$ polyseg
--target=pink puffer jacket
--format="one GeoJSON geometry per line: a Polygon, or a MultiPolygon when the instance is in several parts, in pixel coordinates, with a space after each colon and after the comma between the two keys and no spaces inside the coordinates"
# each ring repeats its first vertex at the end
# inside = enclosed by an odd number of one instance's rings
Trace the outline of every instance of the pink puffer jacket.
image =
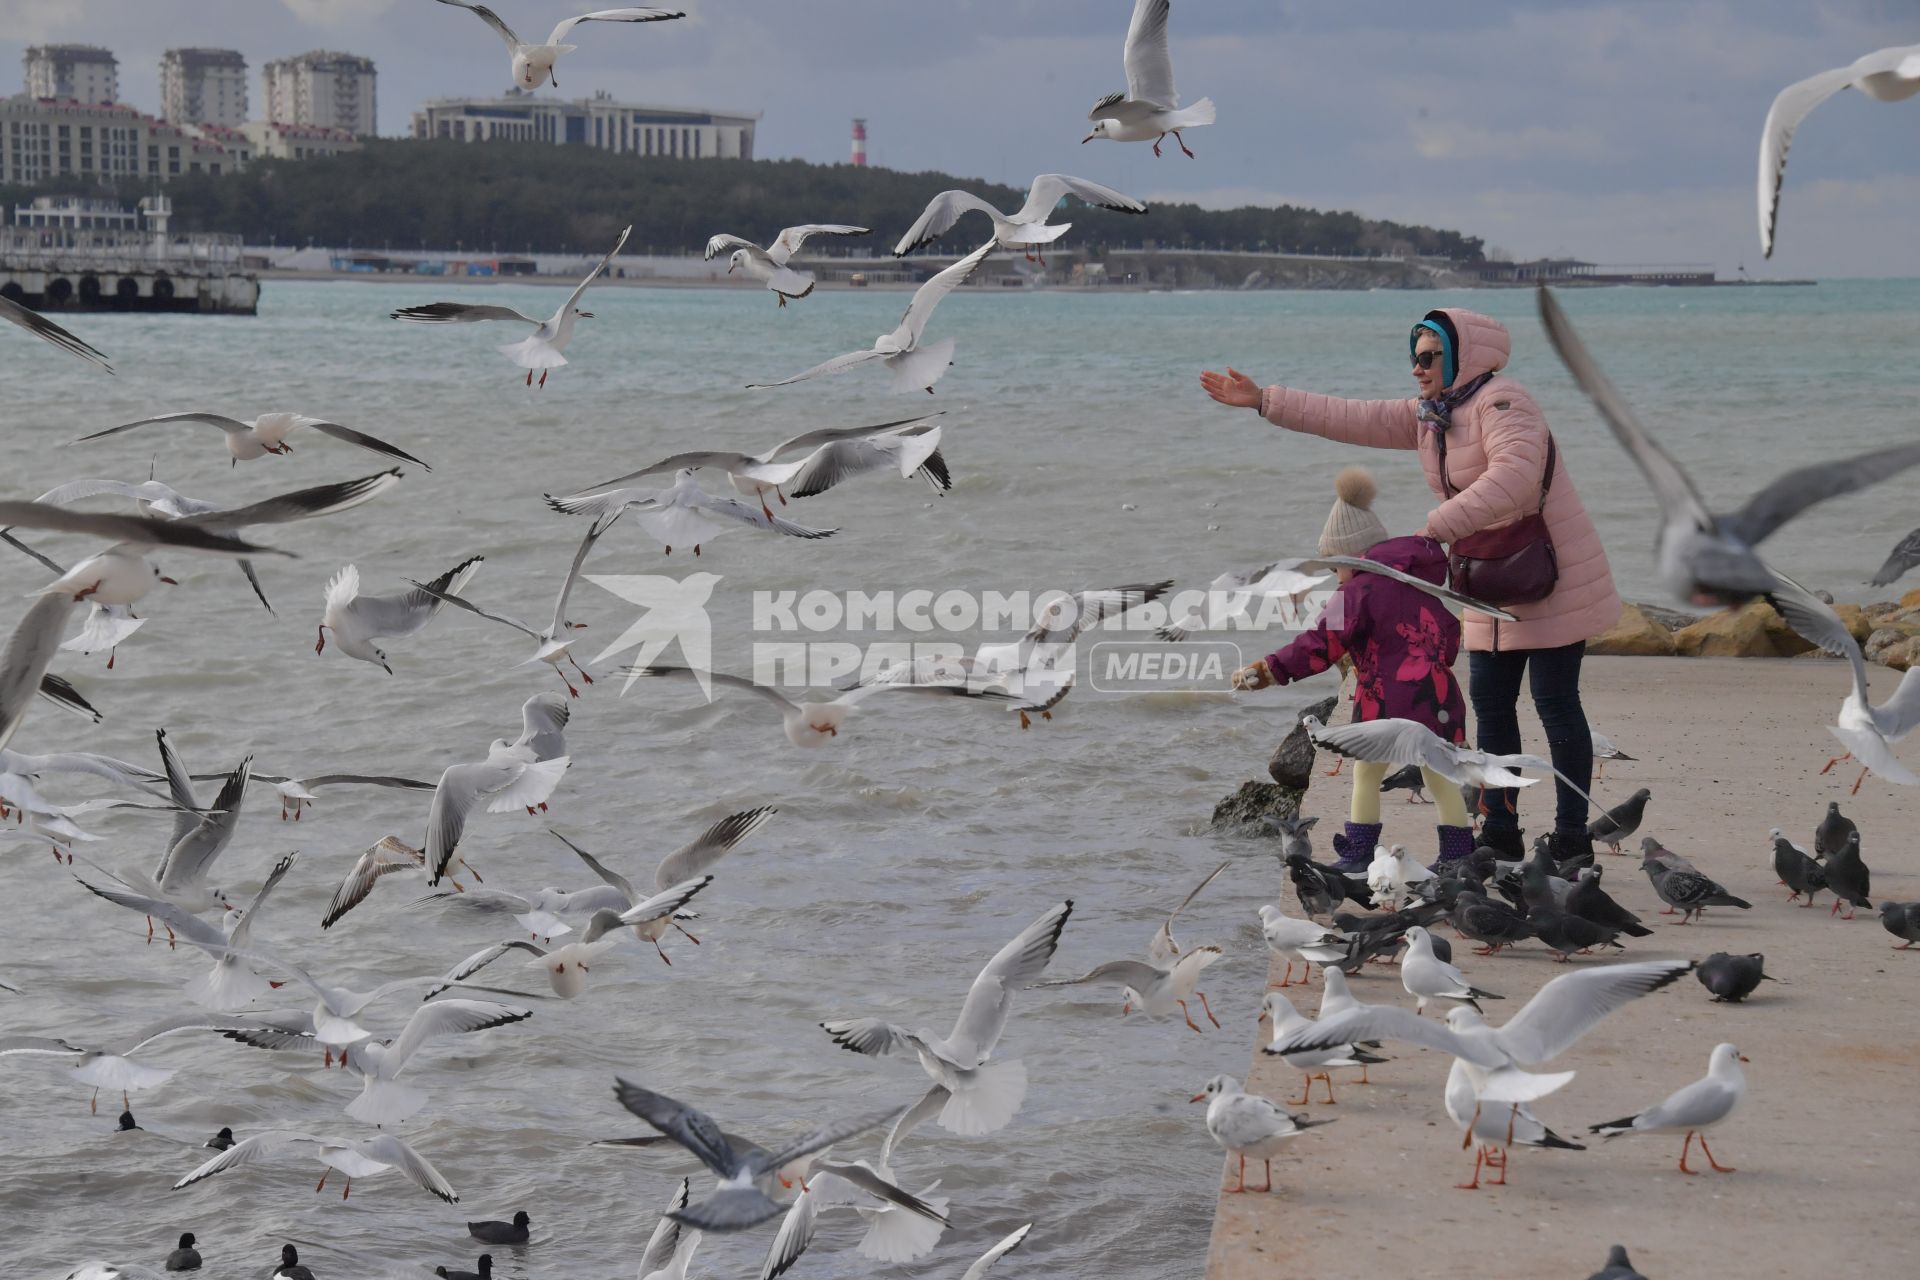
{"type": "MultiPolygon", "coordinates": [[[[1444,543],[1511,522],[1538,506],[1548,435],[1546,420],[1525,389],[1510,377],[1496,376],[1453,412],[1447,439],[1447,465],[1455,496],[1442,484],[1435,432],[1418,424],[1418,399],[1352,401],[1275,385],[1264,390],[1259,412],[1278,426],[1364,447],[1419,450],[1430,488],[1444,500],[1428,516],[1428,529],[1444,543]]],[[[1622,608],[1598,534],[1566,469],[1565,452],[1560,449],[1544,513],[1557,556],[1559,575],[1554,591],[1542,601],[1509,607],[1519,621],[1502,623],[1473,612],[1464,614],[1464,648],[1480,651],[1551,648],[1590,638],[1615,625],[1622,608]]],[[[1456,384],[1504,367],[1512,345],[1507,329],[1493,318],[1462,309],[1443,309],[1459,335],[1456,384]]]]}

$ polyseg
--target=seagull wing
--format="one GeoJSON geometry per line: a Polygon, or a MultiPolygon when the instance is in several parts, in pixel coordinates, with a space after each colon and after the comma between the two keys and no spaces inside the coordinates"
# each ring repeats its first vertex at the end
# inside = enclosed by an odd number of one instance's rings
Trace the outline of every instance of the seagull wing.
{"type": "Polygon", "coordinates": [[[899,351],[911,350],[917,345],[925,326],[939,302],[973,275],[996,247],[997,240],[991,239],[972,253],[932,276],[916,290],[899,325],[891,336],[899,351]]]}
{"type": "Polygon", "coordinates": [[[1903,676],[1894,693],[1873,710],[1874,719],[1882,734],[1890,742],[1906,736],[1920,725],[1920,676],[1913,673],[1920,668],[1911,668],[1903,676]]]}
{"type": "Polygon", "coordinates": [[[116,543],[125,543],[137,546],[170,547],[234,556],[269,554],[291,557],[292,553],[250,543],[235,537],[203,528],[191,522],[136,516],[83,512],[31,502],[9,501],[0,503],[0,526],[48,529],[54,531],[84,534],[116,543]]]}
{"type": "Polygon", "coordinates": [[[8,298],[0,298],[0,320],[5,320],[59,347],[112,373],[112,368],[103,354],[73,334],[34,311],[8,298]]]}
{"type": "Polygon", "coordinates": [[[943,235],[952,228],[965,213],[977,211],[986,213],[990,218],[998,219],[1002,216],[997,208],[971,192],[955,189],[942,192],[933,197],[917,220],[894,246],[893,255],[903,256],[943,235]]]}
{"type": "Polygon", "coordinates": [[[1859,644],[1834,610],[1795,581],[1774,569],[1776,587],[1765,597],[1797,634],[1830,655],[1847,659],[1850,664],[1855,691],[1863,706],[1868,705],[1867,671],[1859,644]]]}
{"type": "Polygon", "coordinates": [[[424,852],[405,844],[396,837],[388,836],[361,854],[335,891],[321,923],[323,929],[330,927],[367,897],[381,878],[393,873],[426,866],[424,852]]]}
{"type": "Polygon", "coordinates": [[[163,891],[171,893],[202,885],[213,863],[230,844],[238,827],[251,770],[251,757],[247,757],[229,776],[204,815],[195,827],[170,845],[162,859],[155,877],[163,891]]]}
{"type": "Polygon", "coordinates": [[[299,856],[296,851],[284,855],[272,869],[259,890],[243,911],[229,938],[229,946],[242,951],[251,946],[251,926],[273,891],[291,869],[299,856]]]}
{"type": "Polygon", "coordinates": [[[1036,643],[1061,644],[1069,643],[1107,618],[1156,600],[1170,591],[1173,585],[1171,579],[1153,583],[1137,583],[1105,588],[1083,590],[1073,593],[1074,613],[1065,626],[1055,625],[1052,609],[1025,636],[1025,640],[1036,643]]]}
{"type": "Polygon", "coordinates": [[[622,1105],[694,1155],[722,1180],[733,1178],[742,1170],[742,1159],[712,1118],[695,1108],[616,1076],[615,1094],[622,1105]]]}
{"type": "MultiPolygon", "coordinates": [[[[748,836],[771,820],[779,811],[772,805],[728,815],[708,828],[692,841],[663,858],[655,873],[655,888],[663,892],[675,885],[708,872],[720,858],[748,836]]],[[[595,868],[610,883],[614,882],[603,869],[595,868]]]]}
{"type": "MultiPolygon", "coordinates": [[[[485,321],[509,321],[523,323],[538,328],[545,324],[543,320],[530,317],[512,308],[498,305],[436,302],[417,306],[402,308],[390,313],[390,318],[407,321],[438,323],[467,323],[485,321]]],[[[444,4],[453,0],[442,0],[444,4]]]]}
{"type": "Polygon", "coordinates": [[[477,15],[503,39],[510,51],[517,52],[523,43],[518,35],[490,9],[480,4],[474,3],[469,0],[439,0],[443,3],[469,10],[477,15]]]}
{"type": "MultiPolygon", "coordinates": [[[[471,580],[484,558],[475,555],[429,582],[403,594],[388,596],[357,596],[348,591],[346,601],[364,620],[369,635],[394,638],[404,637],[418,632],[471,580]]],[[[351,570],[353,583],[357,584],[357,572],[350,566],[334,579],[344,588],[351,570]]],[[[329,597],[333,595],[333,584],[329,584],[329,597]]]]}
{"type": "Polygon", "coordinates": [[[1779,203],[1789,145],[1797,128],[1811,111],[1834,94],[1852,84],[1857,76],[1853,68],[1845,68],[1822,72],[1787,87],[1776,96],[1765,118],[1759,154],[1757,198],[1760,237],[1764,256],[1770,258],[1773,250],[1779,203]]]}
{"type": "Polygon", "coordinates": [[[577,548],[557,595],[548,635],[555,638],[566,636],[571,628],[566,617],[566,607],[571,594],[580,576],[583,564],[594,545],[610,525],[595,521],[588,529],[577,548]]]}
{"type": "Polygon", "coordinates": [[[447,1203],[458,1203],[459,1195],[433,1165],[408,1143],[394,1135],[383,1134],[354,1145],[354,1149],[363,1156],[381,1162],[401,1172],[408,1180],[447,1203]]]}
{"type": "Polygon", "coordinates": [[[1587,394],[1618,441],[1647,478],[1668,521],[1683,515],[1702,531],[1715,528],[1714,518],[1685,472],[1650,435],[1602,371],[1573,328],[1555,296],[1542,285],[1537,296],[1540,315],[1550,341],[1578,385],[1587,394]]]}
{"type": "Polygon", "coordinates": [[[848,237],[870,234],[870,228],[841,224],[804,224],[783,229],[767,249],[767,255],[776,265],[785,266],[800,249],[808,238],[818,235],[825,236],[848,237]]]}
{"type": "Polygon", "coordinates": [[[758,1151],[750,1154],[748,1161],[757,1173],[770,1173],[799,1158],[826,1149],[855,1136],[886,1125],[895,1119],[899,1112],[891,1110],[858,1117],[842,1119],[820,1127],[792,1141],[777,1151],[758,1151]]]}
{"type": "Polygon", "coordinates": [[[937,451],[942,429],[936,425],[920,431],[862,435],[821,445],[805,458],[802,466],[789,483],[786,491],[793,499],[815,496],[855,476],[884,467],[898,467],[904,479],[920,468],[937,451]]]}
{"type": "Polygon", "coordinates": [[[612,9],[602,10],[564,19],[554,27],[547,42],[550,46],[562,43],[573,27],[582,22],[597,21],[632,23],[647,23],[682,18],[686,16],[684,12],[652,7],[623,7],[612,9]]]}
{"type": "Polygon", "coordinates": [[[1816,464],[1786,473],[1755,495],[1737,512],[1722,519],[1722,527],[1751,546],[1759,543],[1788,521],[1815,504],[1871,486],[1920,463],[1920,441],[1866,452],[1845,459],[1816,464]]]}
{"type": "Polygon", "coordinates": [[[327,1140],[315,1136],[288,1130],[266,1130],[235,1143],[198,1167],[174,1184],[172,1190],[179,1190],[226,1170],[252,1164],[275,1155],[294,1143],[326,1144],[327,1140]]]}
{"type": "Polygon", "coordinates": [[[538,630],[510,616],[493,613],[482,609],[463,597],[452,592],[437,589],[431,585],[409,580],[416,593],[422,593],[436,598],[446,604],[452,604],[476,615],[511,627],[536,640],[544,639],[538,630]]]}
{"type": "Polygon", "coordinates": [[[677,1251],[682,1231],[682,1224],[670,1214],[688,1207],[690,1195],[690,1179],[683,1178],[678,1190],[663,1211],[644,1249],[637,1274],[643,1280],[668,1267],[677,1251]]]}
{"type": "Polygon", "coordinates": [[[921,1042],[916,1034],[878,1018],[861,1018],[821,1023],[835,1044],[847,1050],[867,1056],[883,1057],[911,1052],[921,1042]]]}
{"type": "Polygon", "coordinates": [[[1177,107],[1179,102],[1170,56],[1168,26],[1171,0],[1137,0],[1127,35],[1124,53],[1124,63],[1130,99],[1166,108],[1177,107]]]}
{"type": "Polygon", "coordinates": [[[946,1044],[963,1067],[976,1065],[990,1055],[1004,1028],[1014,991],[1032,985],[1044,971],[1057,948],[1059,937],[1073,910],[1072,900],[1066,900],[1045,912],[1004,947],[983,968],[974,981],[946,1044]]]}
{"type": "Polygon", "coordinates": [[[400,482],[401,472],[395,469],[358,479],[312,487],[283,494],[248,505],[189,518],[187,522],[208,529],[229,531],[260,523],[283,523],[340,512],[361,505],[400,482]]]}
{"type": "Polygon", "coordinates": [[[197,422],[217,426],[229,435],[246,433],[251,430],[248,424],[225,416],[206,412],[192,411],[160,415],[134,421],[77,438],[74,443],[97,439],[125,432],[143,426],[181,422],[197,422]]]}
{"type": "Polygon", "coordinates": [[[1531,1067],[1548,1061],[1563,1053],[1608,1014],[1683,977],[1695,967],[1694,962],[1674,960],[1602,966],[1562,975],[1546,983],[1527,1004],[1494,1034],[1498,1043],[1519,1065],[1531,1067]]]}
{"type": "Polygon", "coordinates": [[[1171,912],[1156,933],[1149,948],[1149,955],[1152,960],[1162,963],[1170,962],[1178,957],[1179,951],[1172,934],[1172,927],[1177,916],[1216,878],[1230,865],[1231,860],[1223,862],[1199,882],[1171,912]]]}
{"type": "Polygon", "coordinates": [[[1098,965],[1080,977],[1032,984],[1035,988],[1048,988],[1109,983],[1129,987],[1136,991],[1144,991],[1148,985],[1163,979],[1168,971],[1148,962],[1133,960],[1118,960],[1098,965]]]}
{"type": "Polygon", "coordinates": [[[390,1074],[397,1075],[411,1056],[428,1040],[439,1036],[475,1032],[520,1021],[530,1017],[531,1010],[516,1008],[496,1002],[459,999],[426,1002],[416,1010],[388,1049],[385,1062],[390,1065],[390,1074]]]}
{"type": "Polygon", "coordinates": [[[19,725],[40,688],[42,681],[57,650],[74,605],[73,601],[61,594],[38,596],[17,625],[0,657],[0,747],[4,747],[19,725]]]}
{"type": "Polygon", "coordinates": [[[82,479],[58,486],[37,497],[34,501],[54,505],[63,505],[102,494],[108,494],[137,501],[154,495],[149,487],[153,482],[134,484],[105,479],[82,479]]]}
{"type": "Polygon", "coordinates": [[[817,429],[786,439],[759,457],[768,463],[798,456],[808,462],[821,446],[847,441],[858,441],[897,432],[903,435],[921,435],[903,429],[926,424],[945,414],[943,410],[927,414],[870,426],[817,429]]]}
{"type": "Polygon", "coordinates": [[[786,1214],[777,1230],[759,1274],[759,1280],[775,1280],[786,1273],[804,1254],[813,1241],[817,1228],[819,1202],[813,1190],[803,1187],[801,1194],[788,1206],[786,1214]]]}
{"type": "Polygon", "coordinates": [[[1509,1065],[1504,1053],[1454,1032],[1442,1021],[1422,1017],[1412,1011],[1395,1006],[1361,1005],[1299,1027],[1284,1037],[1276,1038],[1264,1051],[1272,1055],[1331,1049],[1360,1041],[1393,1040],[1417,1044],[1444,1052],[1490,1071],[1509,1065]]]}
{"type": "MultiPolygon", "coordinates": [[[[629,238],[632,228],[630,223],[621,232],[615,244],[593,269],[583,278],[570,295],[558,314],[564,316],[573,310],[583,293],[596,278],[601,275],[629,238]]],[[[604,15],[587,15],[591,17],[600,17],[604,15]]]]}
{"type": "MultiPolygon", "coordinates": [[[[779,709],[783,715],[789,710],[799,710],[799,705],[775,689],[736,675],[709,671],[705,677],[714,684],[736,689],[753,694],[779,709]]],[[[649,677],[673,677],[697,679],[703,674],[686,667],[656,664],[645,668],[626,668],[627,673],[649,677]]]]}
{"type": "Polygon", "coordinates": [[[182,940],[217,955],[225,955],[229,940],[219,929],[173,903],[132,892],[104,888],[76,877],[85,888],[103,899],[161,921],[182,940]]]}
{"type": "Polygon", "coordinates": [[[1060,201],[1067,196],[1075,196],[1090,205],[1114,211],[1144,216],[1148,210],[1144,203],[1112,188],[1085,179],[1063,174],[1040,174],[1033,180],[1025,203],[1011,220],[1018,222],[1043,222],[1060,201]]]}
{"type": "Polygon", "coordinates": [[[788,385],[841,372],[865,363],[880,359],[891,353],[873,347],[839,355],[792,376],[773,382],[761,384],[745,384],[747,389],[765,389],[788,385]]]}
{"type": "Polygon", "coordinates": [[[1337,754],[1358,760],[1397,765],[1415,765],[1435,768],[1437,772],[1451,772],[1454,766],[1452,751],[1445,742],[1425,726],[1408,719],[1390,718],[1335,726],[1324,726],[1312,737],[1315,743],[1337,754]]]}
{"type": "Polygon", "coordinates": [[[960,1280],[983,1280],[1000,1259],[1020,1246],[1030,1232],[1033,1224],[1029,1223],[1017,1229],[994,1245],[968,1268],[960,1280]]]}
{"type": "Polygon", "coordinates": [[[1435,583],[1363,557],[1339,556],[1325,556],[1299,562],[1298,568],[1302,570],[1350,568],[1359,571],[1377,574],[1416,588],[1440,599],[1500,620],[1515,621],[1517,616],[1497,606],[1482,602],[1453,590],[1445,583],[1435,583]]]}
{"type": "MultiPolygon", "coordinates": [[[[629,880],[603,865],[592,855],[555,830],[549,829],[551,833],[577,855],[601,880],[624,895],[624,901],[621,905],[621,909],[640,901],[640,897],[629,880]]],[[[662,889],[678,881],[669,881],[662,889]]]]}

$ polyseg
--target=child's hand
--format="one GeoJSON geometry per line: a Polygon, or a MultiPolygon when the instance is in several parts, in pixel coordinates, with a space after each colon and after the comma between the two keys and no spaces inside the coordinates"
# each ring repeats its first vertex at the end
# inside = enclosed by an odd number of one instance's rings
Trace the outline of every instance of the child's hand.
{"type": "Polygon", "coordinates": [[[1241,690],[1259,690],[1275,683],[1270,670],[1263,659],[1238,670],[1232,676],[1233,688],[1241,690]]]}
{"type": "Polygon", "coordinates": [[[1260,386],[1251,378],[1230,368],[1224,375],[1211,371],[1203,371],[1199,378],[1203,388],[1209,396],[1218,402],[1231,406],[1256,409],[1260,407],[1262,395],[1260,386]]]}

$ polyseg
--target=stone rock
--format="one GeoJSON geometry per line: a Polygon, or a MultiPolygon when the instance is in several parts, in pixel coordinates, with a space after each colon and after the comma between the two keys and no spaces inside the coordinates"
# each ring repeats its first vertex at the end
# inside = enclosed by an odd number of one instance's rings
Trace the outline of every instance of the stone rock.
{"type": "Polygon", "coordinates": [[[1215,808],[1209,826],[1211,831],[1253,835],[1278,836],[1266,819],[1290,816],[1298,812],[1304,793],[1302,789],[1284,786],[1278,783],[1249,780],[1234,794],[1224,798],[1215,808]]]}
{"type": "Polygon", "coordinates": [[[1841,619],[1856,642],[1864,643],[1874,628],[1872,621],[1868,619],[1863,608],[1855,604],[1837,604],[1833,606],[1835,614],[1841,619]]]}
{"type": "Polygon", "coordinates": [[[1644,606],[1628,603],[1623,606],[1620,619],[1607,631],[1588,640],[1586,650],[1587,654],[1615,656],[1671,656],[1675,651],[1674,636],[1666,627],[1647,613],[1644,606]]]}
{"type": "Polygon", "coordinates": [[[1697,621],[1700,616],[1682,610],[1643,602],[1636,602],[1634,606],[1650,619],[1671,631],[1677,631],[1697,621]]]}
{"type": "Polygon", "coordinates": [[[1862,612],[1865,617],[1871,620],[1876,620],[1885,618],[1902,611],[1903,605],[1897,601],[1882,601],[1863,606],[1862,612]]]}
{"type": "Polygon", "coordinates": [[[1903,593],[1898,602],[1899,606],[1907,609],[1920,608],[1920,588],[1915,588],[1903,593]]]}
{"type": "Polygon", "coordinates": [[[1765,657],[1780,656],[1781,652],[1775,641],[1773,627],[1783,627],[1784,623],[1773,609],[1763,601],[1754,601],[1744,606],[1708,615],[1673,635],[1674,651],[1682,656],[1712,656],[1765,657]]]}
{"type": "Polygon", "coordinates": [[[1746,607],[1761,611],[1763,625],[1779,656],[1794,656],[1818,647],[1803,637],[1788,624],[1785,618],[1767,602],[1759,601],[1746,607]]]}
{"type": "Polygon", "coordinates": [[[1883,628],[1872,631],[1863,646],[1863,654],[1868,661],[1880,663],[1898,670],[1905,670],[1920,660],[1920,638],[1896,628],[1883,628]]]}
{"type": "MultiPolygon", "coordinates": [[[[1302,791],[1306,790],[1311,778],[1315,749],[1308,737],[1303,724],[1297,723],[1295,728],[1274,750],[1266,767],[1274,782],[1282,786],[1302,791]]],[[[1338,695],[1331,695],[1301,711],[1302,717],[1310,715],[1325,723],[1329,721],[1338,702],[1338,695]]]]}

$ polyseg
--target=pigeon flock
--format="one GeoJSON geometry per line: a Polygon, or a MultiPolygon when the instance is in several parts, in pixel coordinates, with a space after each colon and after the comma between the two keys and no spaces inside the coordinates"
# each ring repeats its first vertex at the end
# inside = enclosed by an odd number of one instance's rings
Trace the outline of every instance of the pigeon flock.
{"type": "MultiPolygon", "coordinates": [[[[478,1062],[492,1036],[526,1034],[534,999],[593,1000],[592,975],[625,959],[674,965],[666,944],[693,948],[724,857],[775,819],[771,803],[730,814],[645,869],[552,833],[582,865],[582,888],[523,893],[488,883],[461,853],[466,826],[486,813],[542,814],[571,781],[568,720],[594,678],[577,657],[569,599],[597,542],[628,515],[671,555],[741,526],[806,540],[833,535],[774,512],[871,471],[952,487],[937,414],[806,432],[757,454],[686,452],[545,502],[586,522],[548,614],[523,623],[473,587],[485,557],[449,555],[437,577],[383,581],[368,595],[351,563],[329,581],[314,645],[394,673],[385,643],[412,644],[451,607],[523,634],[522,667],[548,667],[565,687],[526,699],[519,736],[472,743],[435,781],[379,774],[189,770],[164,727],[154,734],[155,765],[57,749],[57,711],[103,715],[51,668],[64,654],[117,653],[149,620],[133,610],[170,579],[157,561],[198,554],[236,560],[263,607],[273,609],[257,568],[292,552],[252,538],[261,529],[338,516],[391,493],[423,460],[395,443],[327,419],[276,410],[245,420],[198,410],[162,413],[89,433],[74,444],[172,424],[218,427],[233,467],[330,441],[379,455],[389,469],[236,507],[182,495],[157,481],[74,480],[28,501],[0,501],[0,536],[53,574],[13,623],[0,660],[0,812],[8,839],[50,854],[78,903],[154,948],[196,957],[176,1009],[107,1043],[0,1033],[7,1067],[51,1063],[84,1089],[90,1111],[119,1095],[121,1132],[138,1130],[132,1099],[180,1073],[144,1060],[155,1043],[200,1036],[213,1052],[268,1051],[355,1087],[342,1108],[304,1087],[283,1102],[305,1128],[223,1126],[166,1176],[190,1218],[215,1216],[210,1190],[302,1162],[342,1199],[418,1191],[455,1206],[462,1193],[402,1129],[435,1102],[433,1044],[456,1041],[478,1062]],[[249,893],[222,865],[259,786],[273,789],[281,821],[299,822],[333,790],[369,787],[418,796],[419,834],[390,836],[355,857],[318,927],[335,930],[390,877],[425,890],[413,904],[506,933],[466,957],[422,955],[363,990],[311,970],[272,895],[289,878],[313,876],[311,856],[282,854],[249,893]],[[148,866],[112,865],[80,853],[87,815],[119,807],[163,814],[173,829],[148,866]],[[109,784],[115,798],[62,802],[43,789],[70,774],[109,784]],[[512,954],[552,995],[479,984],[512,954]],[[65,568],[19,535],[85,538],[92,552],[65,568]],[[22,733],[48,748],[39,755],[8,749],[22,733]],[[75,506],[102,497],[131,506],[109,513],[75,506]],[[700,487],[722,475],[730,496],[700,487]]],[[[1274,1161],[1327,1119],[1287,1108],[1335,1104],[1333,1070],[1394,1070],[1395,1045],[1445,1053],[1449,1073],[1421,1082],[1475,1151],[1471,1187],[1507,1185],[1511,1149],[1585,1151],[1593,1138],[1680,1136],[1679,1171],[1731,1174],[1707,1141],[1746,1099],[1748,1058],[1732,1043],[1704,1046],[1705,1074],[1691,1083],[1649,1082],[1645,1108],[1567,1138],[1535,1111],[1576,1075],[1547,1069],[1611,1014],[1692,974],[1715,1003],[1742,1003],[1774,981],[1761,954],[1575,964],[1655,934],[1648,921],[1608,892],[1599,856],[1503,863],[1488,848],[1437,870],[1388,845],[1361,878],[1315,861],[1311,816],[1281,820],[1281,866],[1302,914],[1260,906],[1261,935],[1286,974],[1260,1001],[1268,1054],[1302,1075],[1302,1094],[1284,1106],[1218,1074],[1191,1097],[1233,1169],[1229,1193],[1276,1191],[1274,1161]],[[1536,942],[1567,969],[1522,1004],[1501,994],[1496,956],[1536,942]],[[1346,981],[1368,965],[1392,964],[1412,1007],[1357,1000],[1346,981]],[[1319,974],[1323,993],[1310,1018],[1283,991],[1319,974]]],[[[1187,892],[1137,957],[1101,960],[1078,977],[1046,979],[1077,905],[1066,899],[1018,926],[962,992],[950,1031],[900,1025],[889,1011],[822,1021],[825,1043],[864,1057],[911,1059],[925,1078],[871,1063],[875,1106],[837,1119],[806,1114],[763,1145],[652,1085],[642,1064],[612,1082],[600,1118],[624,1129],[596,1146],[681,1149],[713,1175],[711,1187],[681,1178],[641,1248],[639,1280],[688,1280],[703,1235],[752,1231],[775,1220],[761,1280],[801,1267],[824,1210],[851,1209],[864,1223],[861,1256],[886,1264],[916,1263],[955,1231],[979,1280],[1027,1239],[1032,1222],[996,1239],[936,1182],[910,1187],[895,1163],[901,1143],[928,1121],[961,1137],[992,1135],[1014,1123],[1031,1087],[1025,1063],[999,1053],[1018,992],[1088,986],[1116,992],[1122,1018],[1179,1019],[1196,1035],[1223,1025],[1201,984],[1224,947],[1175,940],[1176,922],[1229,864],[1187,892]],[[869,1157],[836,1152],[882,1134],[869,1157]]],[[[1602,372],[1551,292],[1540,290],[1540,317],[1555,349],[1654,492],[1660,579],[1687,605],[1768,600],[1806,640],[1850,664],[1851,681],[1831,731],[1866,777],[1920,785],[1893,750],[1920,722],[1920,676],[1875,706],[1859,644],[1827,603],[1762,560],[1759,546],[1807,508],[1920,464],[1920,444],[1792,469],[1732,513],[1716,513],[1602,372]]],[[[728,673],[654,663],[619,671],[756,696],[776,711],[791,746],[829,749],[858,703],[883,692],[992,702],[1029,728],[1072,688],[1031,678],[1090,627],[1168,595],[1168,581],[1082,590],[1007,649],[1011,664],[934,671],[913,667],[801,700],[728,673]]],[[[993,237],[920,285],[895,330],[767,388],[883,363],[897,391],[932,390],[953,361],[954,339],[926,337],[936,307],[997,250],[1040,256],[1070,228],[1048,220],[1068,196],[1104,209],[1146,215],[1142,201],[1084,178],[1042,173],[1012,214],[962,190],[938,192],[893,249],[906,256],[983,212],[993,237]]],[[[1170,0],[1137,0],[1123,46],[1126,89],[1098,99],[1084,140],[1161,143],[1216,119],[1211,98],[1181,107],[1169,47],[1170,0]]],[[[1875,900],[1859,829],[1832,803],[1804,849],[1775,827],[1771,862],[1790,905],[1830,894],[1835,929],[1865,908],[1906,951],[1920,941],[1920,904],[1875,900]]],[[[1468,790],[1534,785],[1549,761],[1455,746],[1406,720],[1333,726],[1305,717],[1312,741],[1337,757],[1391,764],[1417,804],[1426,770],[1468,790]]],[[[1806,112],[1844,86],[1890,102],[1920,92],[1920,50],[1885,50],[1786,90],[1769,114],[1761,160],[1761,236],[1770,253],[1788,141],[1806,112]]],[[[626,243],[626,231],[549,318],[498,306],[439,301],[393,311],[398,321],[525,326],[501,351],[532,387],[563,366],[585,293],[626,243]]],[[[866,236],[863,226],[805,223],[763,247],[722,232],[705,245],[789,306],[815,289],[793,258],[811,236],[866,236]]],[[[531,44],[483,4],[439,0],[472,11],[506,42],[519,86],[558,85],[555,67],[580,23],[667,23],[684,13],[636,6],[580,14],[531,44]]],[[[1649,834],[1640,866],[1676,928],[1712,912],[1757,909],[1649,834]]],[[[1285,560],[1215,579],[1212,595],[1300,603],[1335,568],[1382,569],[1341,558],[1285,560]]],[[[430,1274],[489,1280],[499,1251],[538,1257],[533,1212],[466,1223],[477,1260],[430,1274]]],[[[197,1222],[157,1264],[166,1272],[203,1270],[209,1256],[268,1264],[272,1243],[215,1241],[217,1227],[197,1222]]],[[[1588,834],[1612,856],[1649,825],[1647,788],[1596,815],[1588,834]]],[[[105,355],[60,326],[1,298],[0,318],[111,374],[105,355]]],[[[87,1261],[68,1280],[135,1280],[160,1273],[142,1262],[87,1261]]],[[[279,1243],[275,1280],[377,1273],[316,1271],[293,1241],[279,1243]]],[[[1920,530],[1902,542],[1872,580],[1889,583],[1920,560],[1920,530]]],[[[1191,612],[1158,633],[1177,643],[1219,622],[1191,612]]],[[[1619,1245],[1599,1277],[1638,1276],[1619,1245]]],[[[1463,608],[1499,611],[1431,584],[1413,583],[1463,608]]],[[[1636,759],[1596,732],[1596,758],[1636,759]]],[[[10,1001],[52,997],[0,983],[10,1001]]]]}

